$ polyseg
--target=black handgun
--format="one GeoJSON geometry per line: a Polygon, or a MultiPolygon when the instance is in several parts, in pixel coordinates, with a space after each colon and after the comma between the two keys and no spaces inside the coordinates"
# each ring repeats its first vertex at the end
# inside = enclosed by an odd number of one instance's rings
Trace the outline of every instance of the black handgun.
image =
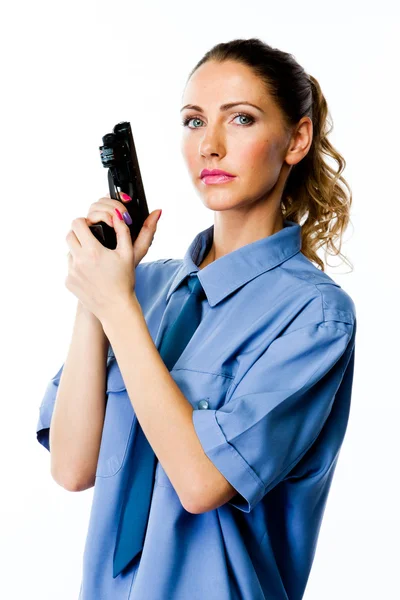
{"type": "MultiPolygon", "coordinates": [[[[105,135],[102,139],[103,145],[99,147],[101,160],[104,167],[108,169],[108,180],[110,197],[122,202],[132,218],[132,224],[128,225],[133,245],[149,213],[134,142],[130,122],[121,122],[115,125],[113,132],[105,135]],[[133,200],[128,203],[124,203],[118,192],[126,192],[133,200]]],[[[93,234],[102,245],[110,249],[115,249],[117,244],[115,229],[102,221],[89,227],[93,234]]]]}

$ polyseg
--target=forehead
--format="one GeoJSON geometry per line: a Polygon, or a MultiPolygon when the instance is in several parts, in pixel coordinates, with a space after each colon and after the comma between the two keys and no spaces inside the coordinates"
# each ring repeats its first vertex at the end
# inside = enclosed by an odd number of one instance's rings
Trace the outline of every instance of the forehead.
{"type": "Polygon", "coordinates": [[[231,102],[245,100],[261,106],[266,106],[269,102],[268,94],[264,84],[260,78],[246,65],[233,61],[225,61],[221,63],[214,61],[210,61],[200,66],[193,74],[187,83],[182,98],[183,104],[189,103],[202,105],[209,104],[215,104],[219,105],[225,102],[231,102]]]}

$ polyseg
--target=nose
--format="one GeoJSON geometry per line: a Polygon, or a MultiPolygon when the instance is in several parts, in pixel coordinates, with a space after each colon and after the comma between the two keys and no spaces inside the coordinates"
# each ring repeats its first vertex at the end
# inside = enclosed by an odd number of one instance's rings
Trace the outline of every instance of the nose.
{"type": "Polygon", "coordinates": [[[208,127],[205,132],[200,142],[199,147],[199,151],[202,156],[212,156],[216,155],[221,156],[224,152],[224,143],[222,137],[215,126],[214,128],[208,127]]]}

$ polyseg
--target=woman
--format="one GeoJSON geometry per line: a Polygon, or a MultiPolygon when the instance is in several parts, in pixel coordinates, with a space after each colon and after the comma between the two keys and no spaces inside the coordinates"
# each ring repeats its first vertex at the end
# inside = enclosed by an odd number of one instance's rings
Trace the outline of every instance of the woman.
{"type": "Polygon", "coordinates": [[[91,206],[87,219],[76,219],[67,237],[70,253],[67,287],[80,299],[72,343],[65,363],[50,382],[41,406],[37,434],[39,442],[52,451],[52,475],[66,489],[82,490],[94,485],[93,503],[84,555],[80,599],[195,600],[302,599],[311,568],[323,513],[348,420],[353,376],[356,318],[354,302],[324,271],[324,264],[315,251],[322,245],[339,253],[334,243],[348,225],[351,200],[341,188],[343,159],[327,140],[327,105],[318,84],[290,55],[253,38],[218,44],[208,52],[190,73],[183,95],[183,154],[195,187],[206,207],[214,212],[214,224],[196,235],[183,258],[141,262],[154,238],[159,210],[150,214],[133,247],[126,223],[112,218],[115,209],[125,210],[122,202],[106,197],[91,206]],[[122,526],[122,515],[127,515],[127,495],[134,488],[131,477],[140,461],[136,452],[140,432],[144,433],[156,465],[143,548],[116,567],[117,549],[123,527],[128,543],[143,496],[136,489],[131,516],[122,526]],[[179,321],[196,279],[204,295],[197,298],[201,321],[172,367],[167,367],[160,343],[179,321]],[[101,246],[87,228],[91,223],[107,221],[114,224],[119,245],[113,252],[101,246]],[[324,162],[324,153],[337,160],[338,172],[324,162]],[[208,174],[215,169],[228,172],[229,176],[208,174]]]}

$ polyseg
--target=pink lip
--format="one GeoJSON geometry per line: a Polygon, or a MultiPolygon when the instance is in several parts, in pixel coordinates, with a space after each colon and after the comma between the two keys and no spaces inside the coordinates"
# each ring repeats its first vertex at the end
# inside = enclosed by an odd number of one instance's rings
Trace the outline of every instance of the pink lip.
{"type": "Polygon", "coordinates": [[[214,169],[210,170],[206,169],[203,169],[200,174],[201,179],[202,178],[205,176],[223,175],[231,177],[234,177],[234,175],[232,174],[219,169],[214,169]]]}
{"type": "Polygon", "coordinates": [[[225,183],[231,181],[235,178],[235,176],[219,175],[207,175],[202,177],[202,181],[205,185],[225,183]]]}

